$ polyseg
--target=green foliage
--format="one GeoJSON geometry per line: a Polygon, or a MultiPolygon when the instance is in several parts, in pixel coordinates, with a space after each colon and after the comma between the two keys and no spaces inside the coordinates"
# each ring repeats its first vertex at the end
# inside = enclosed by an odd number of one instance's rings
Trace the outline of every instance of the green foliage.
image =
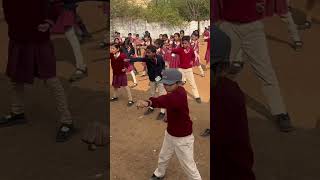
{"type": "Polygon", "coordinates": [[[208,20],[210,17],[210,0],[151,0],[148,4],[146,8],[141,7],[133,4],[125,0],[111,0],[111,18],[130,18],[147,20],[149,22],[159,22],[168,24],[174,26],[178,26],[182,25],[186,21],[195,21],[208,20]]]}

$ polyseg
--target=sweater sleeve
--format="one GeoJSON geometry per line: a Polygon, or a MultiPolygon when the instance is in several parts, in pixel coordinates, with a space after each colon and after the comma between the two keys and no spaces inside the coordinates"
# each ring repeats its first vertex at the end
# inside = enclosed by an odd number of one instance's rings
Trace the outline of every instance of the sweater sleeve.
{"type": "Polygon", "coordinates": [[[152,97],[148,99],[153,103],[151,103],[151,107],[156,108],[163,108],[168,109],[173,107],[173,106],[170,94],[165,94],[167,95],[163,95],[158,97],[152,97]]]}
{"type": "Polygon", "coordinates": [[[179,48],[174,48],[172,49],[172,53],[180,55],[180,53],[181,55],[183,50],[180,46],[179,48]]]}

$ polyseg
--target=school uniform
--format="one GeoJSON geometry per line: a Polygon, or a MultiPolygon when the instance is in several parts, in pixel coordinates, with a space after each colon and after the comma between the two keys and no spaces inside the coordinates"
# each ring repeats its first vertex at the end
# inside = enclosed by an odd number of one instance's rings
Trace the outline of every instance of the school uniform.
{"type": "Polygon", "coordinates": [[[76,4],[76,0],[50,0],[52,1],[52,5],[56,7],[55,8],[59,16],[56,22],[56,23],[52,29],[52,33],[59,34],[63,34],[65,33],[67,29],[76,25],[76,17],[75,12],[76,4]]]}
{"type": "Polygon", "coordinates": [[[212,140],[214,148],[212,155],[213,168],[212,175],[212,179],[231,180],[255,180],[255,176],[252,169],[253,167],[254,159],[252,147],[250,141],[248,123],[245,100],[245,96],[236,82],[222,77],[217,79],[217,85],[210,90],[214,100],[210,102],[210,104],[212,115],[211,121],[212,125],[212,130],[214,134],[214,138],[212,140]]]}
{"type": "Polygon", "coordinates": [[[162,177],[165,175],[166,171],[169,161],[174,153],[176,154],[181,165],[190,180],[201,180],[201,177],[194,160],[194,138],[192,128],[192,122],[189,115],[189,109],[188,105],[187,94],[184,88],[179,86],[176,90],[165,95],[156,98],[152,97],[149,99],[153,108],[167,108],[167,130],[166,128],[164,139],[161,150],[159,155],[158,166],[154,173],[158,177],[162,177]]]}
{"type": "MultiPolygon", "coordinates": [[[[244,0],[240,1],[236,0],[226,0],[222,1],[218,1],[223,3],[220,7],[220,13],[222,22],[219,26],[221,30],[225,32],[232,40],[232,45],[230,59],[234,61],[241,49],[244,54],[249,56],[248,59],[245,55],[243,59],[252,65],[257,77],[263,81],[263,92],[267,99],[267,103],[271,109],[271,114],[276,115],[286,113],[286,109],[280,91],[278,80],[271,63],[270,56],[268,51],[267,42],[262,21],[264,14],[257,13],[256,6],[257,0],[244,0]]],[[[215,7],[219,9],[219,6],[215,7]]]]}
{"type": "MultiPolygon", "coordinates": [[[[153,59],[148,59],[147,57],[141,58],[130,58],[130,62],[143,62],[146,64],[148,77],[149,77],[150,85],[150,93],[151,97],[154,97],[156,92],[157,87],[159,91],[159,95],[163,95],[166,94],[166,91],[163,84],[159,82],[162,76],[162,72],[165,68],[165,63],[162,56],[158,55],[155,55],[157,56],[153,59]]],[[[164,113],[165,110],[163,109],[160,111],[164,113]]]]}
{"type": "Polygon", "coordinates": [[[200,98],[200,97],[197,86],[195,80],[192,67],[194,62],[195,58],[194,50],[190,47],[186,49],[180,47],[175,49],[174,50],[173,48],[172,53],[177,54],[180,56],[180,61],[178,70],[182,73],[182,79],[183,81],[187,81],[190,83],[194,97],[195,99],[200,98]]]}
{"type": "Polygon", "coordinates": [[[197,39],[195,42],[194,40],[191,44],[192,49],[193,48],[195,56],[195,60],[194,61],[193,66],[196,66],[197,67],[201,65],[200,61],[200,57],[199,50],[200,52],[199,46],[199,42],[197,39]]]}
{"type": "Polygon", "coordinates": [[[205,55],[205,59],[207,64],[211,63],[210,62],[210,32],[208,31],[207,30],[204,34],[205,40],[203,41],[207,42],[207,47],[205,55]]]}
{"type": "Polygon", "coordinates": [[[127,57],[124,53],[120,53],[118,57],[111,53],[110,55],[111,63],[112,70],[113,74],[112,86],[116,88],[124,87],[128,85],[127,82],[127,77],[126,72],[121,71],[126,68],[128,68],[129,64],[129,63],[124,61],[127,57]]]}
{"type": "Polygon", "coordinates": [[[70,124],[72,121],[63,87],[56,76],[56,59],[53,45],[50,39],[50,29],[46,32],[40,32],[38,29],[38,25],[45,23],[49,23],[52,27],[59,16],[50,4],[49,0],[30,0],[26,1],[14,0],[2,0],[5,19],[8,25],[9,46],[8,47],[8,61],[6,71],[7,76],[11,79],[11,89],[13,94],[11,112],[17,114],[24,113],[24,83],[32,84],[34,82],[34,78],[38,78],[44,80],[55,98],[58,110],[61,116],[60,122],[70,124]]]}
{"type": "Polygon", "coordinates": [[[172,60],[172,53],[171,48],[163,48],[164,54],[163,58],[164,56],[165,66],[166,68],[170,68],[170,64],[172,60]]]}
{"type": "MultiPolygon", "coordinates": [[[[173,54],[170,62],[169,65],[170,68],[179,68],[180,60],[180,55],[176,54],[174,54],[174,56],[173,54]]],[[[181,46],[180,47],[180,42],[173,42],[172,45],[172,49],[180,48],[181,46]]]]}

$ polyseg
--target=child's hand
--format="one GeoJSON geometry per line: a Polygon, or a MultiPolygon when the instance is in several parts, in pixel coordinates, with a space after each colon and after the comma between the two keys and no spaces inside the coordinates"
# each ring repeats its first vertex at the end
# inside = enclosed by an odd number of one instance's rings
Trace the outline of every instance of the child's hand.
{"type": "Polygon", "coordinates": [[[264,13],[265,9],[265,3],[263,2],[257,2],[256,5],[256,11],[261,14],[264,13]]]}
{"type": "Polygon", "coordinates": [[[149,103],[146,101],[142,100],[138,100],[136,104],[136,106],[138,109],[148,107],[149,103]]]}
{"type": "Polygon", "coordinates": [[[49,23],[46,23],[38,25],[38,31],[43,32],[47,32],[50,28],[50,24],[49,23]]]}
{"type": "Polygon", "coordinates": [[[123,70],[122,68],[122,72],[125,72],[126,71],[125,67],[123,70]]]}
{"type": "Polygon", "coordinates": [[[124,59],[124,62],[130,62],[130,59],[124,59]]]}

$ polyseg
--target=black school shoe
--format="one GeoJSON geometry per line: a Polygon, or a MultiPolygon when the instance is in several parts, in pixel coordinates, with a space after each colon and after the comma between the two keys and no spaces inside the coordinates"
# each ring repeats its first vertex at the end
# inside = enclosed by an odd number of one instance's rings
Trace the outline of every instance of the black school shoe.
{"type": "Polygon", "coordinates": [[[25,114],[24,113],[18,114],[10,113],[10,114],[0,118],[0,127],[6,127],[15,125],[19,124],[23,124],[27,123],[27,121],[25,117],[25,114]]]}
{"type": "Polygon", "coordinates": [[[154,109],[152,108],[148,108],[146,112],[145,111],[144,115],[148,115],[154,112],[154,109]]]}
{"type": "Polygon", "coordinates": [[[163,180],[165,178],[163,177],[157,177],[154,173],[150,178],[149,180],[163,180]]]}
{"type": "Polygon", "coordinates": [[[196,102],[200,104],[201,102],[201,98],[196,98],[196,100],[195,98],[196,102]]]}
{"type": "Polygon", "coordinates": [[[200,135],[203,137],[211,136],[210,135],[210,129],[205,129],[200,135]]]}
{"type": "Polygon", "coordinates": [[[69,140],[74,133],[75,131],[74,125],[72,124],[63,124],[59,127],[56,137],[56,142],[65,142],[69,140]]]}
{"type": "Polygon", "coordinates": [[[157,120],[163,120],[165,116],[165,113],[160,112],[157,117],[157,120]]]}
{"type": "Polygon", "coordinates": [[[134,101],[128,101],[128,102],[127,106],[130,107],[133,105],[134,105],[134,101]]]}
{"type": "Polygon", "coordinates": [[[291,124],[291,120],[288,114],[286,113],[287,114],[282,114],[276,115],[276,120],[279,126],[281,132],[290,132],[294,130],[294,128],[291,124]]]}

